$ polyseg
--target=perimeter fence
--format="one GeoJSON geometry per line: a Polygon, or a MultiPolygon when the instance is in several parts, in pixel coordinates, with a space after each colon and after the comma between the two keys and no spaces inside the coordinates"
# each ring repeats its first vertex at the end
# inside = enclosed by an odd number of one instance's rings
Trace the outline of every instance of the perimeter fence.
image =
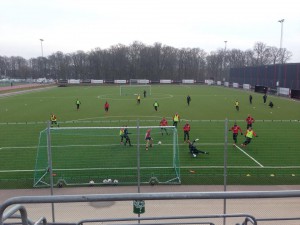
{"type": "Polygon", "coordinates": [[[300,194],[299,190],[275,191],[258,191],[254,192],[247,191],[243,192],[239,191],[223,192],[159,192],[137,193],[123,193],[119,191],[117,194],[89,194],[67,195],[37,196],[21,196],[8,199],[0,205],[0,225],[9,224],[21,224],[25,225],[32,224],[67,224],[71,225],[94,224],[150,224],[171,225],[179,224],[234,225],[283,225],[294,225],[299,224],[300,219],[299,214],[299,204],[294,204],[299,200],[300,194]]]}
{"type": "MultiPolygon", "coordinates": [[[[273,121],[269,120],[255,121],[252,128],[259,136],[253,138],[250,144],[245,147],[241,145],[245,139],[246,125],[244,121],[212,120],[190,120],[191,129],[190,134],[190,140],[200,139],[194,144],[198,149],[209,153],[209,155],[200,154],[194,158],[189,152],[188,144],[184,142],[184,137],[182,128],[185,122],[179,123],[178,128],[178,163],[180,171],[180,184],[197,185],[294,185],[300,184],[300,154],[299,150],[300,142],[300,121],[282,120],[273,121]],[[230,129],[235,122],[241,127],[243,135],[239,134],[237,138],[237,144],[233,145],[232,133],[230,129]]],[[[1,153],[0,164],[0,188],[33,188],[35,169],[40,132],[47,128],[47,122],[26,123],[0,123],[0,129],[2,134],[0,138],[0,149],[1,153]]],[[[120,144],[120,138],[118,129],[116,129],[115,137],[110,142],[115,148],[110,160],[121,162],[124,152],[130,153],[136,163],[139,157],[146,157],[145,150],[144,131],[137,136],[134,129],[130,128],[132,147],[125,146],[120,144]],[[143,154],[138,155],[138,150],[143,154]]],[[[137,127],[137,120],[108,120],[106,121],[73,121],[60,123],[60,127],[120,127],[124,126],[137,127]]],[[[150,154],[161,153],[168,148],[168,137],[157,131],[154,136],[153,147],[150,154]]],[[[81,177],[81,185],[90,185],[90,180],[103,186],[107,184],[94,180],[101,172],[97,171],[98,175],[87,174],[81,177]]],[[[73,135],[75,145],[82,145],[88,148],[96,148],[88,142],[88,138],[79,139],[73,135]]],[[[139,120],[139,126],[154,126],[159,124],[159,120],[139,120]]],[[[55,176],[57,180],[65,175],[55,170],[55,176]]],[[[62,160],[68,163],[72,162],[71,157],[65,156],[62,160]]],[[[89,157],[91,163],[97,164],[97,157],[89,157]]],[[[138,182],[137,174],[131,185],[138,182]]],[[[155,158],[145,158],[151,163],[155,158]]],[[[104,144],[107,138],[100,137],[104,144]]],[[[137,168],[137,164],[131,164],[131,167],[137,168]]],[[[54,166],[59,161],[53,161],[54,166]]],[[[143,158],[140,166],[143,167],[143,158]]],[[[120,176],[115,179],[122,180],[120,176]]],[[[116,185],[122,185],[121,181],[116,185]]],[[[74,144],[74,155],[76,152],[74,144]]],[[[116,168],[120,165],[115,164],[116,168]]]]}

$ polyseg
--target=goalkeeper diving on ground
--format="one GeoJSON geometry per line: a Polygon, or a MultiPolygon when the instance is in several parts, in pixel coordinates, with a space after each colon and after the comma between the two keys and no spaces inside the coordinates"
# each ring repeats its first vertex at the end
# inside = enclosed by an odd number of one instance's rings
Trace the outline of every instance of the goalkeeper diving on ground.
{"type": "Polygon", "coordinates": [[[209,152],[202,151],[197,149],[195,145],[194,147],[194,143],[198,141],[200,139],[195,139],[192,143],[189,139],[188,141],[189,147],[189,151],[192,156],[193,157],[197,157],[199,153],[200,155],[200,153],[203,154],[209,154],[209,152]]]}

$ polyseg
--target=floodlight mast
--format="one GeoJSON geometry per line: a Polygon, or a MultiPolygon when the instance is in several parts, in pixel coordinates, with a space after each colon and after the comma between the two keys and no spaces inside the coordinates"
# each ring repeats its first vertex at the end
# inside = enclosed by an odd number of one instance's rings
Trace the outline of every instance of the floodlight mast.
{"type": "Polygon", "coordinates": [[[224,77],[223,76],[223,80],[225,80],[226,74],[226,55],[227,41],[224,41],[225,45],[224,51],[223,60],[222,64],[223,70],[222,72],[224,77]]]}
{"type": "Polygon", "coordinates": [[[279,55],[280,59],[280,63],[281,65],[279,67],[278,75],[278,79],[277,86],[280,86],[281,85],[280,80],[281,82],[281,73],[282,67],[281,69],[283,62],[283,54],[282,47],[283,31],[283,25],[284,19],[282,19],[277,22],[281,23],[281,31],[280,44],[279,55]]]}
{"type": "Polygon", "coordinates": [[[280,50],[282,50],[282,46],[283,32],[283,25],[284,19],[282,19],[277,22],[281,23],[281,32],[280,45],[280,50]]]}
{"type": "Polygon", "coordinates": [[[43,44],[42,44],[44,40],[45,39],[40,39],[41,43],[41,48],[42,58],[43,56],[43,44]]]}

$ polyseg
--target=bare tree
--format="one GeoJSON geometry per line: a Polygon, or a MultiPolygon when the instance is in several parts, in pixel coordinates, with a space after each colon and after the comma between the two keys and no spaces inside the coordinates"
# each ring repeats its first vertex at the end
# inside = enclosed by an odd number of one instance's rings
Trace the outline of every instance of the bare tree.
{"type": "Polygon", "coordinates": [[[70,66],[73,71],[72,70],[72,74],[74,74],[73,78],[78,79],[85,79],[89,78],[88,75],[88,69],[89,65],[88,56],[85,52],[81,51],[77,51],[76,53],[71,53],[70,56],[71,60],[71,64],[70,66]]]}
{"type": "Polygon", "coordinates": [[[48,57],[49,65],[50,69],[51,67],[52,72],[51,74],[57,79],[67,79],[74,78],[74,77],[71,70],[72,63],[71,62],[71,57],[68,55],[66,55],[61,52],[56,52],[48,57]]]}
{"type": "Polygon", "coordinates": [[[277,47],[271,46],[269,48],[270,57],[273,65],[274,64],[275,64],[279,62],[280,51],[277,47]]]}
{"type": "Polygon", "coordinates": [[[286,49],[279,49],[275,47],[271,47],[261,42],[257,42],[252,49],[244,51],[237,49],[228,50],[220,49],[209,54],[199,48],[185,48],[179,49],[159,43],[154,43],[154,45],[146,45],[140,42],[136,41],[128,46],[121,44],[114,45],[107,49],[96,48],[90,52],[78,51],[69,54],[65,54],[61,52],[54,53],[47,57],[39,57],[26,60],[21,57],[10,57],[0,56],[0,76],[7,76],[13,78],[35,78],[42,77],[58,79],[101,79],[108,80],[138,78],[145,78],[158,81],[160,79],[171,79],[175,80],[188,79],[192,79],[203,80],[207,78],[218,80],[228,78],[230,68],[250,66],[257,66],[280,63],[286,63],[292,57],[292,53],[286,49]]]}
{"type": "Polygon", "coordinates": [[[219,52],[212,52],[206,57],[207,61],[207,74],[206,78],[208,79],[221,80],[222,80],[226,77],[221,77],[224,75],[222,71],[223,63],[223,55],[222,50],[217,51],[219,52]]]}
{"type": "Polygon", "coordinates": [[[293,56],[292,52],[288,51],[286,48],[282,48],[279,52],[279,63],[283,64],[286,63],[290,58],[291,60],[292,54],[293,56]]]}
{"type": "Polygon", "coordinates": [[[9,58],[5,56],[1,57],[3,56],[0,56],[0,77],[3,76],[1,77],[5,77],[7,76],[7,72],[9,68],[9,58]]]}
{"type": "Polygon", "coordinates": [[[238,49],[233,49],[229,51],[228,50],[227,57],[229,62],[230,68],[244,67],[246,64],[246,53],[238,49]]]}
{"type": "Polygon", "coordinates": [[[254,53],[254,57],[256,58],[256,62],[255,65],[258,66],[263,65],[267,65],[271,63],[272,62],[270,48],[265,44],[261,42],[256,42],[253,49],[254,53]]]}
{"type": "Polygon", "coordinates": [[[251,49],[245,51],[245,66],[254,66],[256,64],[256,60],[254,56],[255,55],[253,50],[249,50],[251,49]]]}

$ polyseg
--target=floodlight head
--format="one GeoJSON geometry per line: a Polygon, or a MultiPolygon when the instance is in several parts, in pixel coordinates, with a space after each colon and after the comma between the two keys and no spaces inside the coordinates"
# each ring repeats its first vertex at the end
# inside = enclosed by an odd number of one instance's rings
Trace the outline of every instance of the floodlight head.
{"type": "Polygon", "coordinates": [[[45,41],[42,39],[40,39],[40,41],[45,41]]]}

